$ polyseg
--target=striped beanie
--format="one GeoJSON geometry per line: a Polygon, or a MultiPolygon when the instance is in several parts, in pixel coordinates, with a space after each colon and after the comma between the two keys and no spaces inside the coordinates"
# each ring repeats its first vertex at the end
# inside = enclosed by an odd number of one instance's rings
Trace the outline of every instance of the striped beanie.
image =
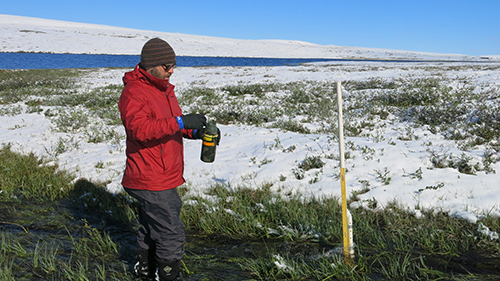
{"type": "Polygon", "coordinates": [[[174,51],[170,45],[165,41],[159,38],[154,38],[145,43],[142,49],[141,54],[141,59],[140,66],[143,68],[152,67],[160,65],[169,64],[176,64],[176,56],[174,51]]]}

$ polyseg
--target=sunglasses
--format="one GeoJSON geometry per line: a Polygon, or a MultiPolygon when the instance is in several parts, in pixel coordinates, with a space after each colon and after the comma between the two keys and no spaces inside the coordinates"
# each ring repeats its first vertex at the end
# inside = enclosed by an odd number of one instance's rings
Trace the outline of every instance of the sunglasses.
{"type": "Polygon", "coordinates": [[[174,64],[168,65],[162,65],[165,67],[165,71],[167,72],[171,69],[176,67],[176,66],[175,62],[174,64]]]}

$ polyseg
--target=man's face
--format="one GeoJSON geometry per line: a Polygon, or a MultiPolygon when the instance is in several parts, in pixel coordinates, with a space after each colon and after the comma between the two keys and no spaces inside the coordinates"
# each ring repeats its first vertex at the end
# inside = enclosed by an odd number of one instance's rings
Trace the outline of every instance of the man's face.
{"type": "Polygon", "coordinates": [[[160,78],[158,79],[168,80],[173,73],[174,73],[174,69],[175,65],[171,65],[161,65],[151,68],[150,73],[152,75],[155,77],[160,78]]]}

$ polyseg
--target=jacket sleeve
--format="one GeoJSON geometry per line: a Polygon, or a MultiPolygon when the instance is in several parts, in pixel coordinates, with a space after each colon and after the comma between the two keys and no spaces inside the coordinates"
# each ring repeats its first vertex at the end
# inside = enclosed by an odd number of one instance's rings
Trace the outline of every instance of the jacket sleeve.
{"type": "MultiPolygon", "coordinates": [[[[167,95],[169,98],[169,102],[172,112],[175,117],[183,115],[182,111],[180,107],[177,99],[174,93],[173,94],[173,89],[169,89],[168,91],[167,89],[167,95]]],[[[192,129],[182,129],[181,132],[183,137],[189,139],[194,139],[194,130],[192,129]]]]}
{"type": "Polygon", "coordinates": [[[131,93],[129,89],[122,94],[119,102],[119,106],[122,121],[127,131],[127,135],[131,138],[141,141],[148,141],[154,139],[159,139],[169,135],[173,135],[181,131],[175,117],[171,116],[171,117],[158,118],[148,101],[144,96],[140,94],[140,90],[135,90],[139,93],[131,93]]]}

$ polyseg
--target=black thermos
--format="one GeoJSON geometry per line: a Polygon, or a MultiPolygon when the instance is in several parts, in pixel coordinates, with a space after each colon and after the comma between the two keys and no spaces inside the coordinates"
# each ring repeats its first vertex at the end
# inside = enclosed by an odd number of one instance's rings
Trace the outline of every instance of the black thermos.
{"type": "Polygon", "coordinates": [[[210,163],[214,162],[215,158],[216,150],[216,143],[219,136],[218,135],[218,131],[216,125],[216,123],[212,121],[208,121],[202,140],[201,159],[203,162],[210,163]]]}

